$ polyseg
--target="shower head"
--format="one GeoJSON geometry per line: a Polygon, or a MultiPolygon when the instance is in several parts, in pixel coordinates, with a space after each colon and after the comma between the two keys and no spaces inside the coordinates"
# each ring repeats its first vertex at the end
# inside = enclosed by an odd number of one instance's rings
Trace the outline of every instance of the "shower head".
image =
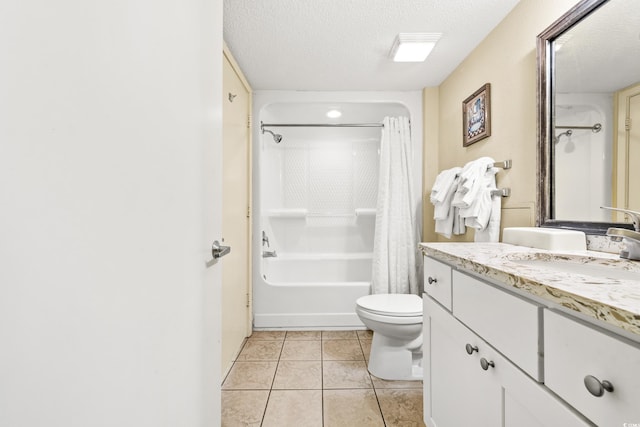
{"type": "Polygon", "coordinates": [[[263,134],[266,132],[271,134],[273,138],[276,143],[280,143],[282,139],[282,135],[278,134],[275,133],[269,130],[262,128],[262,132],[263,134]]]}
{"type": "Polygon", "coordinates": [[[554,143],[556,144],[560,141],[560,137],[565,136],[570,137],[572,134],[573,133],[571,129],[568,130],[557,135],[554,139],[554,143]]]}

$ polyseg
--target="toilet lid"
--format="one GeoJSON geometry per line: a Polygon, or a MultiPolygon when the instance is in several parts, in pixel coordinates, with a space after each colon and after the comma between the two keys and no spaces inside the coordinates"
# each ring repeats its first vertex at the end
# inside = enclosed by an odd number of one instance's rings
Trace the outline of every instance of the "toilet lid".
{"type": "Polygon", "coordinates": [[[363,309],[378,314],[394,316],[422,316],[423,309],[422,304],[422,300],[419,296],[411,294],[377,294],[360,297],[355,303],[363,309]]]}

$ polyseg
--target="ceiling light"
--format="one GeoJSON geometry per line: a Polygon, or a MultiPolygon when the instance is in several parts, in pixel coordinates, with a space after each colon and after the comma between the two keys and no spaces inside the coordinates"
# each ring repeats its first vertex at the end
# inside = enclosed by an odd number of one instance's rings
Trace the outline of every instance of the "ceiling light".
{"type": "Polygon", "coordinates": [[[326,113],[326,116],[330,118],[337,118],[341,117],[342,113],[338,110],[334,110],[331,110],[326,113]]]}
{"type": "Polygon", "coordinates": [[[441,37],[442,33],[401,33],[396,36],[390,52],[390,56],[394,62],[421,62],[425,60],[432,50],[437,42],[441,37]]]}

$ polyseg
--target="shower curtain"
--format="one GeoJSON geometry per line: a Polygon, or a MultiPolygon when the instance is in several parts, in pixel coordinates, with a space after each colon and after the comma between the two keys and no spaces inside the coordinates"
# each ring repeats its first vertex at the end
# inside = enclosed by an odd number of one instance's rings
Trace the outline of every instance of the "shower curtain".
{"type": "Polygon", "coordinates": [[[390,118],[386,116],[382,132],[377,205],[376,211],[371,294],[405,293],[419,294],[416,262],[418,246],[414,209],[414,201],[412,187],[412,149],[409,119],[405,117],[390,118]]]}

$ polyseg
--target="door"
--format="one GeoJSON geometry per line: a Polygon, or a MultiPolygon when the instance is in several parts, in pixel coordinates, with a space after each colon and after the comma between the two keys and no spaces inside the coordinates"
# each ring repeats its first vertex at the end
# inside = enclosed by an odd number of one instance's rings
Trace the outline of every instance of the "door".
{"type": "Polygon", "coordinates": [[[249,115],[251,106],[250,99],[250,89],[229,51],[225,48],[224,54],[223,87],[223,194],[222,231],[223,245],[231,247],[231,252],[224,258],[222,272],[223,276],[222,295],[223,306],[222,311],[222,371],[223,375],[228,371],[244,340],[251,333],[250,286],[250,138],[249,115]]]}
{"type": "Polygon", "coordinates": [[[84,8],[74,1],[44,2],[10,0],[2,2],[0,17],[0,236],[0,426],[22,427],[181,426],[220,426],[220,301],[221,263],[211,263],[211,240],[220,237],[221,183],[222,123],[222,0],[204,1],[156,2],[152,6],[145,0],[102,2],[84,8]]]}
{"type": "MultiPolygon", "coordinates": [[[[623,208],[640,211],[640,193],[637,188],[640,178],[640,83],[616,93],[617,103],[616,120],[617,124],[615,137],[613,206],[623,208]]],[[[612,217],[614,221],[623,221],[630,222],[631,218],[625,218],[626,214],[614,212],[612,217]]]]}

